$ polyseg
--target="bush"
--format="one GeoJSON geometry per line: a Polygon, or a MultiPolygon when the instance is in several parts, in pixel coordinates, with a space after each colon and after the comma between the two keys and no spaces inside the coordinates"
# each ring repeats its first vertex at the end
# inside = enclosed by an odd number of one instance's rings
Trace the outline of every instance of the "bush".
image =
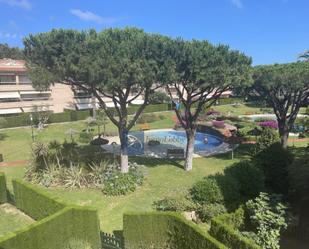
{"type": "Polygon", "coordinates": [[[247,212],[249,216],[250,221],[254,228],[256,235],[256,243],[259,244],[262,248],[269,249],[279,249],[280,247],[279,243],[280,239],[280,235],[283,230],[287,228],[287,217],[286,208],[280,201],[280,197],[276,195],[269,195],[265,193],[261,193],[260,196],[253,200],[248,201],[245,207],[247,212]]]}
{"type": "Polygon", "coordinates": [[[155,205],[156,210],[161,211],[174,211],[178,212],[189,211],[194,211],[197,207],[198,206],[194,203],[192,201],[187,195],[180,194],[174,197],[167,197],[161,200],[154,202],[154,207],[155,205]]]}
{"type": "Polygon", "coordinates": [[[151,95],[150,95],[149,99],[149,103],[152,104],[156,104],[167,103],[171,101],[169,96],[164,92],[157,91],[155,92],[151,95]]]}
{"type": "Polygon", "coordinates": [[[233,213],[227,215],[227,213],[212,219],[211,222],[210,234],[219,241],[225,245],[229,248],[246,249],[263,249],[256,244],[253,240],[242,235],[240,232],[244,225],[245,219],[244,211],[241,207],[233,213]]]}
{"type": "Polygon", "coordinates": [[[289,178],[290,186],[289,193],[292,198],[296,201],[300,201],[300,200],[305,198],[309,198],[309,156],[305,155],[300,158],[296,159],[289,168],[289,178]]]}
{"type": "Polygon", "coordinates": [[[202,205],[204,204],[219,203],[223,203],[224,199],[224,197],[221,190],[219,185],[215,178],[207,177],[202,180],[198,182],[191,188],[190,193],[192,197],[193,201],[202,205]]]}
{"type": "Polygon", "coordinates": [[[246,160],[234,164],[230,167],[226,168],[224,171],[225,175],[230,175],[233,177],[238,181],[240,189],[240,193],[245,200],[248,200],[254,198],[259,195],[259,193],[265,190],[264,181],[264,177],[263,172],[250,161],[246,160]]]}
{"type": "Polygon", "coordinates": [[[81,132],[79,135],[79,142],[83,143],[88,144],[92,141],[94,135],[92,134],[94,133],[88,132],[81,132]]]}
{"type": "Polygon", "coordinates": [[[255,146],[255,153],[257,153],[268,148],[269,147],[273,144],[279,141],[279,137],[277,132],[273,129],[268,127],[263,127],[262,131],[259,137],[255,146]]]}
{"type": "Polygon", "coordinates": [[[7,200],[7,196],[6,181],[4,173],[1,173],[0,171],[0,204],[5,203],[7,200]]]}
{"type": "Polygon", "coordinates": [[[274,143],[269,147],[258,153],[254,158],[254,163],[263,171],[265,178],[265,184],[266,188],[267,188],[275,193],[287,195],[289,187],[288,180],[288,169],[289,165],[293,162],[293,156],[290,151],[282,147],[280,143],[274,143]]]}
{"type": "Polygon", "coordinates": [[[242,198],[241,199],[240,193],[239,184],[236,179],[230,176],[218,174],[217,175],[204,178],[203,180],[198,182],[191,188],[190,193],[192,197],[193,201],[197,202],[197,203],[202,205],[207,204],[219,203],[224,204],[230,209],[232,209],[240,203],[242,198]]]}
{"type": "Polygon", "coordinates": [[[150,123],[155,122],[159,120],[160,120],[159,116],[158,116],[154,114],[143,114],[138,118],[137,123],[139,124],[150,123]]]}
{"type": "Polygon", "coordinates": [[[102,192],[106,195],[110,196],[125,195],[131,192],[135,191],[137,186],[142,185],[144,177],[142,171],[138,168],[142,166],[132,165],[131,163],[130,168],[128,173],[122,173],[116,168],[111,167],[104,175],[103,185],[102,192]]]}
{"type": "Polygon", "coordinates": [[[145,213],[130,213],[124,214],[123,223],[123,229],[125,241],[125,245],[127,249],[134,249],[138,248],[149,249],[155,248],[174,249],[199,249],[203,248],[212,249],[227,249],[227,248],[192,222],[186,220],[181,216],[171,212],[149,212],[145,213]]]}
{"type": "Polygon", "coordinates": [[[205,204],[200,207],[197,211],[198,216],[201,221],[204,222],[210,222],[212,218],[227,212],[227,211],[224,205],[223,204],[215,203],[213,204],[205,204]]]}

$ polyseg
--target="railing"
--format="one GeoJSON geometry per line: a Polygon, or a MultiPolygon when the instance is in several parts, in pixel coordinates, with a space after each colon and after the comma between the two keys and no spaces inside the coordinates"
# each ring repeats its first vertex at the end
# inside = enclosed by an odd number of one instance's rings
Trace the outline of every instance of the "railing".
{"type": "Polygon", "coordinates": [[[117,238],[115,235],[103,232],[101,232],[101,235],[102,249],[124,249],[124,244],[122,239],[121,238],[117,238]]]}

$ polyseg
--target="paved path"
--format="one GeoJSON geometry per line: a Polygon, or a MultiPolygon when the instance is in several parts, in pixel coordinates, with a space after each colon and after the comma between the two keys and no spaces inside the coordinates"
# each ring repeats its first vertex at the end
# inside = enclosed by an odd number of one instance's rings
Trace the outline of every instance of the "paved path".
{"type": "Polygon", "coordinates": [[[28,162],[28,160],[16,160],[18,161],[3,162],[0,163],[0,167],[15,166],[22,166],[27,164],[28,162]]]}

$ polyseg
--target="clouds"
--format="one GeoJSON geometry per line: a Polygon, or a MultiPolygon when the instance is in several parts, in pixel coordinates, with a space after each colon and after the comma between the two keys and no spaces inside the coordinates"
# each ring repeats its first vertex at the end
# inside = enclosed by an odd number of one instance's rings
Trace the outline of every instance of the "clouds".
{"type": "Polygon", "coordinates": [[[19,35],[15,33],[6,33],[0,32],[0,38],[9,39],[14,39],[19,38],[19,35]]]}
{"type": "Polygon", "coordinates": [[[98,24],[111,24],[116,22],[117,20],[116,18],[108,17],[103,17],[94,13],[89,11],[85,11],[78,9],[71,9],[70,12],[73,15],[84,21],[88,21],[97,23],[98,24]]]}
{"type": "Polygon", "coordinates": [[[231,3],[236,7],[240,9],[243,8],[243,5],[241,0],[231,0],[231,3]]]}
{"type": "Polygon", "coordinates": [[[32,7],[31,3],[27,0],[0,0],[0,4],[1,3],[8,5],[12,7],[16,7],[21,8],[26,10],[30,10],[32,7]]]}

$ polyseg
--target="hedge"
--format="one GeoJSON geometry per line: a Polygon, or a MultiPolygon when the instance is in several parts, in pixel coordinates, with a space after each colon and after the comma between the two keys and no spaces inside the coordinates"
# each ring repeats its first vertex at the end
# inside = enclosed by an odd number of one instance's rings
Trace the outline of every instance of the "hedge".
{"type": "Polygon", "coordinates": [[[209,233],[219,241],[225,245],[229,248],[234,249],[263,249],[257,245],[254,241],[242,235],[239,230],[244,224],[244,212],[242,208],[240,208],[233,213],[229,214],[227,213],[216,217],[211,220],[211,227],[209,233]]]}
{"type": "Polygon", "coordinates": [[[21,210],[34,219],[38,220],[42,219],[59,211],[68,205],[47,193],[43,190],[39,189],[30,184],[18,179],[12,180],[15,198],[15,204],[17,208],[21,210]]]}
{"type": "Polygon", "coordinates": [[[7,200],[7,194],[6,185],[6,181],[4,173],[1,173],[0,171],[0,204],[5,203],[7,200]]]}
{"type": "Polygon", "coordinates": [[[174,249],[228,249],[225,246],[212,237],[207,233],[201,230],[198,226],[191,222],[186,220],[181,216],[172,212],[139,212],[135,213],[125,213],[123,219],[123,233],[126,249],[135,249],[139,248],[148,249],[152,248],[161,249],[173,248],[174,249]]]}
{"type": "Polygon", "coordinates": [[[86,241],[94,249],[101,249],[100,229],[98,215],[96,210],[88,207],[79,207],[66,204],[42,190],[20,180],[13,180],[13,184],[16,206],[25,213],[38,221],[24,228],[8,234],[0,238],[0,249],[55,249],[64,248],[69,241],[74,240],[86,241]]]}
{"type": "Polygon", "coordinates": [[[77,239],[89,243],[92,249],[101,249],[100,238],[99,224],[96,210],[82,207],[66,207],[58,212],[41,220],[34,223],[33,224],[15,232],[10,233],[0,239],[0,248],[5,249],[56,249],[65,248],[69,240],[77,239]]]}

